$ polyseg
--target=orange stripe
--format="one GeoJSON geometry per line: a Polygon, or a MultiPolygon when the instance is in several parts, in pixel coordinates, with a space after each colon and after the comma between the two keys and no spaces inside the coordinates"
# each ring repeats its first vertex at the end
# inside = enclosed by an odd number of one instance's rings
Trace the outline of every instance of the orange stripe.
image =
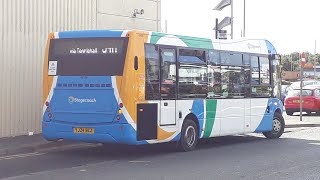
{"type": "Polygon", "coordinates": [[[48,76],[48,58],[49,54],[50,40],[54,38],[54,34],[55,33],[51,32],[48,37],[46,48],[44,61],[43,70],[43,104],[44,104],[50,92],[51,87],[53,82],[53,76],[48,76]]]}
{"type": "Polygon", "coordinates": [[[144,48],[144,43],[146,43],[148,39],[148,33],[141,31],[128,31],[129,40],[128,47],[125,64],[123,78],[117,77],[117,83],[118,87],[121,86],[121,88],[118,88],[121,99],[133,121],[136,123],[137,121],[136,102],[145,100],[145,71],[144,48]],[[138,70],[134,70],[134,59],[137,55],[139,64],[138,70]]]}

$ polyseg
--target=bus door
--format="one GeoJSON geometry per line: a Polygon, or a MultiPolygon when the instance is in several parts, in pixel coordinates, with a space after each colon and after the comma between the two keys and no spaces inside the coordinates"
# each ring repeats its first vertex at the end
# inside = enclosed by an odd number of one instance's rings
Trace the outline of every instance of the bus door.
{"type": "Polygon", "coordinates": [[[251,131],[251,101],[248,97],[248,99],[244,99],[245,116],[245,133],[250,133],[251,131]]]}
{"type": "Polygon", "coordinates": [[[160,119],[159,124],[160,126],[171,125],[176,125],[176,98],[177,94],[176,69],[176,50],[175,48],[167,47],[160,47],[160,58],[161,66],[160,70],[161,82],[160,88],[161,92],[160,109],[160,119]]]}

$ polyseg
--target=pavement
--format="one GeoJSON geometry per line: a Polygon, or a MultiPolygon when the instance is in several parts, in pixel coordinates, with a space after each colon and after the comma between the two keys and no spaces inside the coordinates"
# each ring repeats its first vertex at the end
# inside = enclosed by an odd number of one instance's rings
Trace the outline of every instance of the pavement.
{"type": "MultiPolygon", "coordinates": [[[[43,138],[41,134],[38,134],[30,136],[21,136],[5,138],[0,138],[0,156],[4,156],[13,154],[26,153],[31,153],[51,148],[57,148],[70,147],[86,145],[87,143],[78,142],[62,140],[53,142],[48,141],[43,138]]],[[[284,116],[286,124],[286,128],[303,127],[318,127],[320,124],[320,116],[310,115],[303,114],[303,121],[298,120],[299,114],[296,112],[292,118],[286,118],[290,116],[287,116],[284,112],[284,116]]]]}
{"type": "Polygon", "coordinates": [[[66,141],[60,140],[62,141],[56,141],[52,142],[45,140],[42,136],[42,134],[35,134],[37,135],[27,136],[21,136],[4,138],[0,138],[0,156],[6,156],[14,154],[27,153],[31,153],[47,149],[54,148],[70,147],[83,144],[84,143],[78,142],[66,141]]]}

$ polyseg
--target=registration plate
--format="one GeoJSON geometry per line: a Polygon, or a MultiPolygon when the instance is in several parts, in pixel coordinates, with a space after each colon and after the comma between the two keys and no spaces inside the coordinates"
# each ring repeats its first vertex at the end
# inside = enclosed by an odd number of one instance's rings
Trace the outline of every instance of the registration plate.
{"type": "MultiPolygon", "coordinates": [[[[300,100],[293,100],[294,103],[300,103],[300,100]]],[[[304,102],[302,99],[302,104],[304,102]]]]}
{"type": "Polygon", "coordinates": [[[74,133],[79,134],[94,134],[94,128],[74,128],[73,131],[74,133]]]}

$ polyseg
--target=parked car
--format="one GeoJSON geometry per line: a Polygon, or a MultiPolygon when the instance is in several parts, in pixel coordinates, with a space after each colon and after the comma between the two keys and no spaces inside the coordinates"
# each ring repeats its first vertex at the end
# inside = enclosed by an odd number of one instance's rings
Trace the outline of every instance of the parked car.
{"type": "MultiPolygon", "coordinates": [[[[314,86],[305,86],[302,91],[302,111],[311,114],[312,112],[316,112],[319,116],[320,114],[320,86],[316,86],[312,85],[314,86]]],[[[295,112],[300,112],[300,89],[294,89],[290,91],[289,90],[287,96],[285,100],[285,104],[286,114],[291,116],[295,112]]]]}
{"type": "Polygon", "coordinates": [[[287,88],[288,90],[289,85],[282,85],[281,88],[281,95],[280,99],[284,105],[284,100],[287,95],[288,91],[287,88]]]}
{"type": "MultiPolygon", "coordinates": [[[[297,82],[294,82],[290,85],[289,86],[283,85],[281,91],[281,96],[280,98],[283,103],[284,103],[284,101],[289,91],[293,91],[295,89],[299,89],[300,87],[300,81],[295,81],[297,82]]],[[[320,86],[320,81],[316,80],[304,80],[302,86],[302,87],[311,86],[320,86]]]]}

